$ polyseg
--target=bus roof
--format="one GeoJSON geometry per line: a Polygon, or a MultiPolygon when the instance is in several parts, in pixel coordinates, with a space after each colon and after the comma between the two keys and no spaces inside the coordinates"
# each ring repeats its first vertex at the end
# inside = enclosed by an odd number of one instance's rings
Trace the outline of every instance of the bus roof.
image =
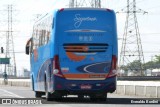
{"type": "Polygon", "coordinates": [[[71,10],[96,10],[107,11],[105,10],[113,12],[113,10],[112,9],[104,8],[62,8],[57,10],[61,11],[66,10],[64,11],[71,10]]]}

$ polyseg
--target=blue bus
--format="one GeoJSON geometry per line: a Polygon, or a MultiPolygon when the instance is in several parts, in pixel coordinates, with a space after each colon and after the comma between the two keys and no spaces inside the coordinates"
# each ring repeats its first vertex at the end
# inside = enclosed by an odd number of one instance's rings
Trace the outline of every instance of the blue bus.
{"type": "Polygon", "coordinates": [[[58,99],[68,95],[78,95],[78,98],[83,98],[88,95],[91,100],[95,100],[99,99],[102,100],[106,100],[107,96],[107,93],[113,93],[116,89],[116,81],[117,55],[118,51],[117,46],[117,40],[116,17],[114,11],[109,9],[83,8],[62,8],[50,13],[43,16],[34,24],[32,37],[28,41],[26,45],[26,54],[30,55],[31,70],[32,88],[35,93],[35,97],[40,97],[45,94],[47,100],[58,99]]]}

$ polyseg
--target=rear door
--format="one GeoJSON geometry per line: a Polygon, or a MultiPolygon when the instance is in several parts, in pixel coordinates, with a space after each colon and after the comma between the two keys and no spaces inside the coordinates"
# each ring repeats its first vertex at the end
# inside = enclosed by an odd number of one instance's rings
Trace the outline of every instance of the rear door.
{"type": "Polygon", "coordinates": [[[65,10],[58,13],[58,24],[57,22],[58,29],[57,38],[58,36],[59,52],[60,63],[61,71],[66,79],[91,79],[89,80],[96,79],[105,79],[110,70],[112,56],[113,38],[112,26],[114,21],[112,21],[113,19],[113,13],[106,10],[65,10]]]}

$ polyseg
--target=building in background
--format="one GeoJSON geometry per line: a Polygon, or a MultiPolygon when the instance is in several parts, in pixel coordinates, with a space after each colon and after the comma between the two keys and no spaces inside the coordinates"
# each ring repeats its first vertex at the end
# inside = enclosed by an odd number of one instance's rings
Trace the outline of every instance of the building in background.
{"type": "Polygon", "coordinates": [[[160,76],[160,69],[153,69],[151,73],[152,76],[160,76]]]}

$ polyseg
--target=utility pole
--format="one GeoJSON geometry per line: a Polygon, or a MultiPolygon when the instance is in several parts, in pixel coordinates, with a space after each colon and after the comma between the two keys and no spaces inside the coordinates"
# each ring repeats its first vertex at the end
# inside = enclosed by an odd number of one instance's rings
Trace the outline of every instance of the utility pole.
{"type": "Polygon", "coordinates": [[[69,7],[72,8],[85,7],[97,8],[101,8],[101,0],[70,0],[69,3],[69,7]]]}
{"type": "MultiPolygon", "coordinates": [[[[122,10],[123,13],[127,13],[126,17],[125,28],[123,38],[121,51],[120,55],[120,59],[119,64],[120,68],[121,68],[127,65],[129,68],[128,69],[132,71],[134,70],[140,72],[140,75],[143,76],[144,74],[144,66],[142,65],[144,62],[144,58],[143,51],[142,47],[140,34],[139,31],[138,23],[136,14],[139,13],[144,13],[142,14],[148,13],[140,9],[137,9],[136,4],[136,0],[127,0],[127,10],[122,10]],[[129,65],[129,64],[134,61],[138,61],[139,63],[136,65],[129,65]]],[[[117,13],[119,13],[118,11],[117,13]]]]}

